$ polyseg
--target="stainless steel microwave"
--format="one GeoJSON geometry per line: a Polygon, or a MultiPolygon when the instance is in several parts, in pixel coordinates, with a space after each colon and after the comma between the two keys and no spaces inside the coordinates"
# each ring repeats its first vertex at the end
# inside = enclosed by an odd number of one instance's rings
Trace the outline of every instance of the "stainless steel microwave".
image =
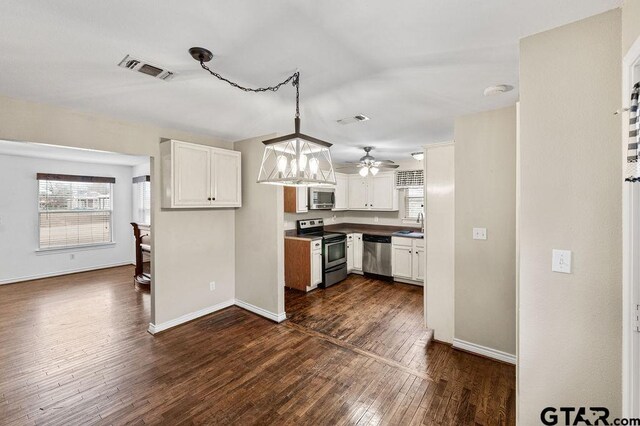
{"type": "Polygon", "coordinates": [[[334,188],[309,187],[309,209],[316,210],[329,210],[333,208],[335,203],[335,197],[334,188]]]}

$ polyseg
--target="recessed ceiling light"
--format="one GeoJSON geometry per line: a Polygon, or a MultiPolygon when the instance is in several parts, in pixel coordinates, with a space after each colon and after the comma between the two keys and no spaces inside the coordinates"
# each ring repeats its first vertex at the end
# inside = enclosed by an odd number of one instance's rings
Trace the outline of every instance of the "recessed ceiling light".
{"type": "Polygon", "coordinates": [[[349,117],[337,120],[337,122],[344,125],[359,122],[366,121],[370,119],[370,118],[362,114],[359,114],[352,117],[349,117]]]}
{"type": "Polygon", "coordinates": [[[504,84],[490,86],[484,89],[484,96],[488,96],[505,93],[510,91],[514,88],[513,86],[504,84]]]}

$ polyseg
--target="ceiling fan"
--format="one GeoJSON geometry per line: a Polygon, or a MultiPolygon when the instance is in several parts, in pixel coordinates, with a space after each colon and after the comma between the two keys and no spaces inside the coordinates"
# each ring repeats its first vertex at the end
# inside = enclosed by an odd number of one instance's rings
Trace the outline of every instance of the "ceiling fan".
{"type": "Polygon", "coordinates": [[[374,147],[364,147],[365,155],[357,162],[350,162],[344,163],[350,167],[354,167],[360,168],[359,174],[363,177],[367,176],[368,172],[375,176],[379,171],[381,169],[395,169],[399,167],[399,165],[394,164],[394,162],[390,160],[377,160],[369,153],[374,147]]]}

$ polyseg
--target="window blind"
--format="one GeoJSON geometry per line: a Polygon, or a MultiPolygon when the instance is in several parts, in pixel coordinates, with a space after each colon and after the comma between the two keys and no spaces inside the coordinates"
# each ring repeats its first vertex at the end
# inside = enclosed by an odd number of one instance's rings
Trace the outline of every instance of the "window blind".
{"type": "Polygon", "coordinates": [[[112,185],[116,179],[82,176],[38,174],[39,187],[39,249],[65,248],[112,242],[112,185]]]}
{"type": "Polygon", "coordinates": [[[401,171],[396,171],[396,188],[400,189],[404,188],[415,187],[422,187],[424,184],[423,170],[403,170],[401,171]]]}
{"type": "Polygon", "coordinates": [[[405,219],[417,219],[420,212],[424,213],[424,191],[423,187],[411,187],[405,189],[405,219]]]}
{"type": "Polygon", "coordinates": [[[133,178],[134,192],[135,196],[134,203],[134,221],[143,224],[151,224],[151,191],[150,176],[140,176],[133,178]]]}

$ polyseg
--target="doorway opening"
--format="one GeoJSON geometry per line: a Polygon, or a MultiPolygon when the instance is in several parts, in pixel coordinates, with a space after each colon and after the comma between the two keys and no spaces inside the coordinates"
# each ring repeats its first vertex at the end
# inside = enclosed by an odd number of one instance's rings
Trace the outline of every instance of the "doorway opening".
{"type": "Polygon", "coordinates": [[[119,316],[140,325],[142,331],[146,330],[151,314],[151,274],[152,257],[151,228],[152,219],[151,198],[151,158],[147,157],[35,143],[0,140],[0,230],[3,242],[0,246],[3,266],[0,270],[0,289],[4,297],[16,300],[13,307],[24,313],[37,311],[40,316],[54,322],[66,321],[72,317],[89,317],[93,323],[102,325],[112,323],[120,310],[128,312],[126,316],[119,316]],[[139,260],[136,255],[142,247],[144,253],[139,260]],[[146,281],[135,279],[138,275],[146,277],[146,281]],[[134,231],[142,231],[137,241],[134,231]]]}

